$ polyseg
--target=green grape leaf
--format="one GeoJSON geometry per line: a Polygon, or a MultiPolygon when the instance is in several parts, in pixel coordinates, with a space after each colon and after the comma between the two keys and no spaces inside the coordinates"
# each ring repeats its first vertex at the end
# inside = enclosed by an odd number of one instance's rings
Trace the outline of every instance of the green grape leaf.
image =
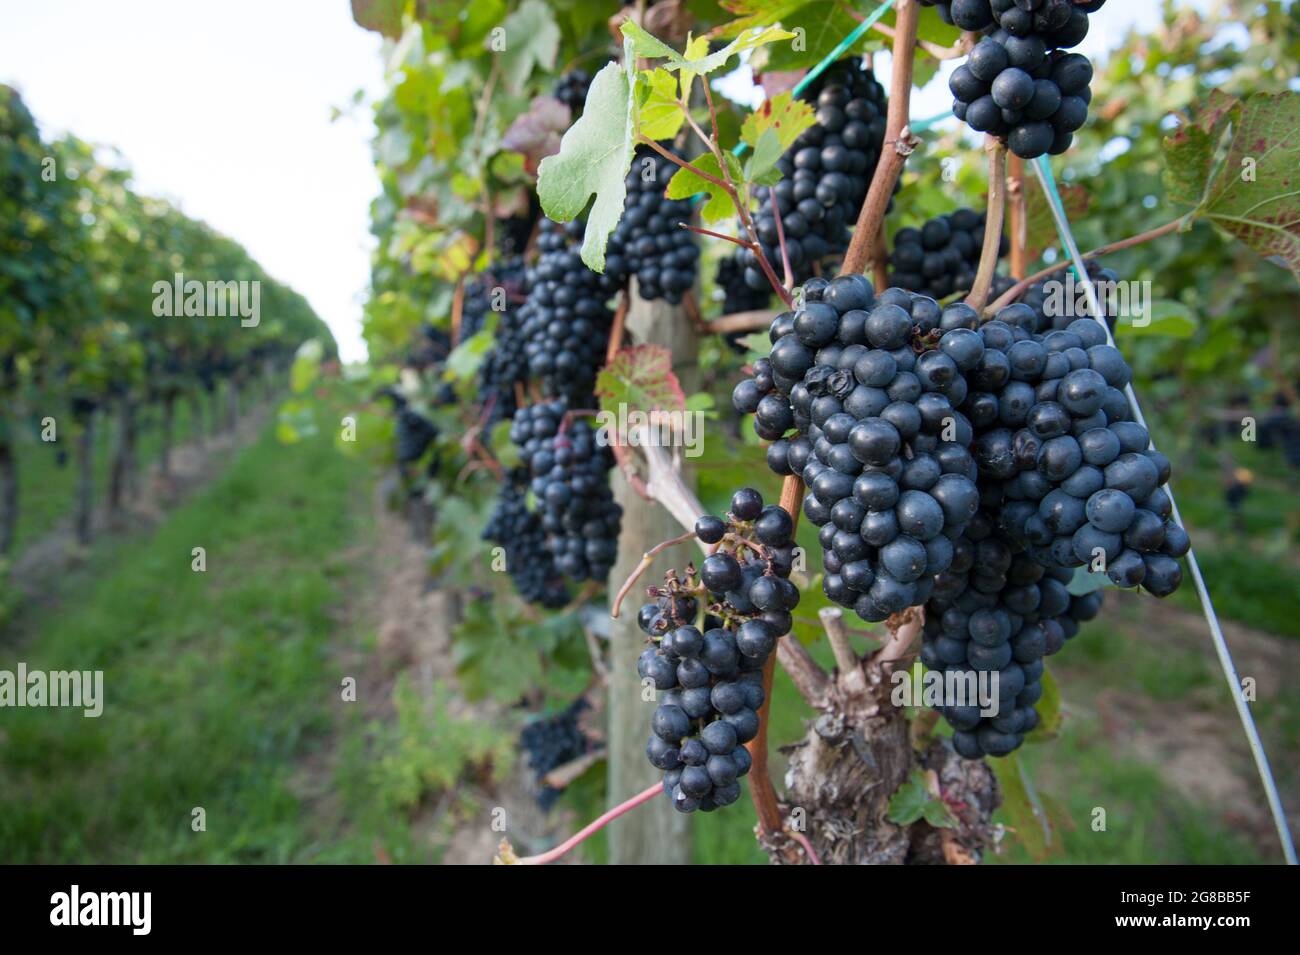
{"type": "Polygon", "coordinates": [[[1218,146],[1228,126],[1237,118],[1241,101],[1217,89],[1211,91],[1205,102],[1163,142],[1166,161],[1165,184],[1170,199],[1176,203],[1198,207],[1204,202],[1218,146]]]}
{"type": "Polygon", "coordinates": [[[498,422],[493,427],[490,433],[488,445],[497,461],[506,469],[513,469],[519,466],[521,462],[521,456],[519,448],[510,438],[511,421],[507,419],[498,422]]]}
{"type": "MultiPolygon", "coordinates": [[[[622,34],[632,42],[634,56],[668,60],[664,68],[671,70],[683,69],[695,76],[702,76],[717,70],[738,54],[783,39],[791,38],[795,35],[778,27],[757,28],[745,31],[722,49],[702,57],[687,58],[628,19],[621,26],[622,34]]],[[[688,42],[688,50],[692,49],[688,42]]]]}
{"type": "Polygon", "coordinates": [[[1082,596],[1112,585],[1105,573],[1087,571],[1086,567],[1079,567],[1074,570],[1073,576],[1067,586],[1068,592],[1074,596],[1082,596]]]}
{"type": "Polygon", "coordinates": [[[1044,670],[1042,677],[1042,695],[1035,707],[1039,715],[1039,723],[1026,737],[1027,741],[1036,743],[1052,740],[1058,735],[1063,718],[1061,693],[1058,684],[1049,670],[1044,670]]]}
{"type": "Polygon", "coordinates": [[[637,128],[639,133],[653,140],[662,140],[674,138],[687,118],[680,104],[678,96],[678,78],[666,70],[659,68],[652,71],[643,71],[641,87],[647,92],[640,104],[637,117],[637,128]]]}
{"type": "MultiPolygon", "coordinates": [[[[1025,188],[1026,200],[1026,250],[1030,260],[1038,258],[1044,250],[1057,244],[1058,234],[1050,205],[1043,190],[1038,188],[1025,188]]],[[[1058,186],[1064,208],[1069,221],[1078,221],[1086,214],[1092,202],[1092,195],[1083,185],[1062,183],[1058,186]]]]}
{"type": "Polygon", "coordinates": [[[746,181],[763,186],[774,186],[781,181],[781,174],[777,164],[785,150],[781,145],[777,133],[772,129],[767,129],[760,136],[753,152],[744,167],[744,177],[746,181]]]}
{"type": "MultiPolygon", "coordinates": [[[[666,197],[672,199],[686,199],[704,192],[710,197],[701,210],[701,215],[705,222],[715,222],[724,220],[735,214],[735,208],[726,190],[698,174],[696,170],[721,180],[722,176],[716,156],[711,153],[705,153],[686,166],[678,168],[668,183],[666,197]]],[[[739,161],[730,152],[724,152],[733,183],[744,179],[739,161]]]]}
{"type": "Polygon", "coordinates": [[[902,784],[891,797],[887,815],[888,820],[896,825],[906,826],[923,819],[935,828],[954,828],[958,823],[948,806],[940,799],[932,794],[928,785],[925,772],[919,769],[913,769],[907,781],[902,784]]]}
{"type": "Polygon", "coordinates": [[[1178,301],[1162,299],[1150,303],[1146,314],[1135,318],[1119,317],[1114,334],[1121,338],[1159,336],[1186,339],[1194,335],[1199,325],[1198,320],[1189,307],[1178,301]]]}
{"type": "Polygon", "coordinates": [[[490,330],[485,328],[461,343],[446,358],[445,375],[452,379],[467,380],[476,376],[495,340],[495,334],[490,330]]]}
{"type": "MultiPolygon", "coordinates": [[[[781,25],[790,32],[791,42],[771,45],[766,51],[767,59],[764,69],[781,71],[811,68],[832,52],[841,41],[859,25],[837,0],[816,0],[781,18],[781,25]]],[[[850,52],[857,52],[860,42],[851,47],[850,52]]]]}
{"type": "Polygon", "coordinates": [[[620,219],[626,194],[625,177],[630,168],[634,152],[634,81],[629,71],[635,59],[629,48],[625,54],[626,68],[615,62],[609,63],[596,75],[589,88],[583,114],[563,136],[559,153],[542,159],[538,171],[538,196],[545,214],[556,221],[570,221],[582,214],[594,193],[595,197],[588,218],[581,254],[583,261],[596,272],[604,272],[607,240],[620,219]]]}
{"type": "Polygon", "coordinates": [[[1001,811],[1032,858],[1039,863],[1063,853],[1063,844],[1055,835],[1051,819],[1033,784],[1032,780],[1017,754],[1013,753],[1006,757],[989,761],[1002,791],[1003,801],[1001,811]]]}
{"type": "Polygon", "coordinates": [[[741,129],[741,138],[752,148],[757,149],[761,136],[769,131],[775,133],[782,151],[788,149],[799,135],[816,123],[814,110],[809,103],[794,98],[792,92],[786,91],[766,100],[744,120],[741,129]]]}
{"type": "Polygon", "coordinates": [[[502,24],[504,47],[500,51],[503,84],[511,93],[521,91],[536,66],[550,72],[554,67],[561,36],[552,11],[542,0],[526,0],[508,16],[502,24]]]}
{"type": "Polygon", "coordinates": [[[672,368],[672,354],[666,347],[650,344],[643,344],[621,349],[606,367],[599,372],[596,385],[596,393],[602,410],[618,414],[620,410],[649,412],[658,410],[669,411],[681,411],[685,409],[686,399],[680,382],[672,368]]]}
{"type": "Polygon", "coordinates": [[[719,5],[739,18],[718,28],[716,34],[722,37],[735,37],[748,30],[784,20],[814,0],[719,0],[719,5]]]}

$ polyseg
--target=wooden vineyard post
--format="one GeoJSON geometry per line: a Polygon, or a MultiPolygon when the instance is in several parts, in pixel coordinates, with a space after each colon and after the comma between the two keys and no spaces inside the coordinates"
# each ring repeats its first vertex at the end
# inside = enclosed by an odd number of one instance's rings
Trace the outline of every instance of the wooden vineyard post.
{"type": "MultiPolygon", "coordinates": [[[[618,619],[612,620],[609,653],[607,802],[612,808],[648,786],[663,774],[649,764],[645,752],[654,702],[644,701],[636,669],[636,660],[647,644],[636,622],[645,586],[661,581],[668,567],[682,568],[691,559],[698,559],[698,550],[689,542],[661,552],[627,600],[618,619]]],[[[690,817],[675,810],[666,798],[656,798],[643,808],[624,817],[608,829],[609,862],[613,864],[689,864],[691,860],[690,817]]],[[[674,369],[688,395],[696,389],[698,340],[684,308],[641,299],[635,292],[635,279],[625,327],[631,343],[662,345],[671,351],[674,369]]],[[[612,481],[615,496],[624,511],[618,559],[609,577],[611,599],[651,547],[682,534],[682,527],[659,503],[641,498],[617,468],[612,481]]],[[[683,475],[688,485],[694,484],[689,471],[683,475]]]]}

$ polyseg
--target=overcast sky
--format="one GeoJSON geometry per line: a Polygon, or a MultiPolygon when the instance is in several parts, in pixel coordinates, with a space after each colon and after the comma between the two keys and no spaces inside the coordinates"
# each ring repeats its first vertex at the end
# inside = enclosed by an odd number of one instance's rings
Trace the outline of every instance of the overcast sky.
{"type": "MultiPolygon", "coordinates": [[[[17,86],[48,136],[70,131],[89,141],[117,147],[135,170],[138,190],[167,197],[184,210],[242,243],[269,273],[303,293],[335,333],[345,360],[364,358],[359,322],[369,271],[368,206],[378,188],[369,150],[373,128],[368,107],[355,108],[342,119],[330,121],[333,107],[347,108],[358,88],[373,98],[383,90],[379,37],[353,25],[347,0],[0,0],[0,81],[17,86]]],[[[1148,28],[1158,21],[1158,0],[1114,0],[1093,18],[1093,30],[1082,49],[1094,55],[1111,47],[1134,21],[1148,28]]],[[[945,78],[945,73],[913,99],[913,117],[929,117],[950,108],[945,78]]],[[[886,56],[877,70],[887,85],[886,56]]]]}

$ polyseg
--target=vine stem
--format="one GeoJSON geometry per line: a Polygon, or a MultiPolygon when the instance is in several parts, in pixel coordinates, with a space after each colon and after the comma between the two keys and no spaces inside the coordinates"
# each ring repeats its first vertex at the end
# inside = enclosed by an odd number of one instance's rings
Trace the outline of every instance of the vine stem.
{"type": "Polygon", "coordinates": [[[553,849],[541,854],[517,859],[514,864],[525,865],[544,865],[558,860],[611,822],[627,812],[647,802],[663,792],[663,785],[660,781],[608,811],[553,849]]]}
{"type": "MultiPolygon", "coordinates": [[[[755,254],[763,271],[769,282],[788,307],[792,307],[793,301],[789,292],[780,282],[756,238],[750,218],[735,186],[730,182],[727,174],[725,161],[720,163],[720,167],[727,180],[720,179],[702,170],[665,149],[661,145],[642,134],[637,134],[637,142],[648,146],[660,155],[684,169],[689,169],[692,173],[724,190],[732,202],[750,238],[750,248],[755,254]]],[[[713,113],[712,99],[706,82],[704,88],[709,99],[711,113],[713,113]]]]}
{"type": "Polygon", "coordinates": [[[769,310],[756,310],[732,313],[706,323],[707,332],[715,334],[756,331],[768,328],[777,313],[769,310]]]}
{"type": "Polygon", "coordinates": [[[793,284],[792,277],[792,271],[784,232],[784,228],[778,205],[774,187],[769,187],[769,195],[774,214],[784,273],[783,285],[788,288],[793,284]]]}
{"type": "Polygon", "coordinates": [[[679,227],[694,233],[730,242],[743,248],[753,250],[754,247],[752,243],[739,237],[729,235],[704,228],[691,225],[687,223],[679,223],[679,227]]]}
{"type": "Polygon", "coordinates": [[[985,147],[988,159],[989,190],[985,230],[981,255],[974,285],[965,301],[977,310],[981,310],[987,303],[999,255],[1006,204],[1006,169],[1007,149],[1005,143],[997,137],[986,136],[985,147]]]}
{"type": "Polygon", "coordinates": [[[843,274],[861,274],[869,261],[878,261],[884,253],[879,234],[892,194],[908,155],[915,149],[916,141],[908,126],[919,13],[918,0],[899,0],[896,6],[896,23],[893,41],[893,59],[884,150],[875,170],[869,190],[860,212],[852,239],[841,269],[843,274]]]}
{"type": "MultiPolygon", "coordinates": [[[[1101,246],[1080,256],[1081,261],[1086,262],[1110,253],[1145,243],[1178,230],[1184,225],[1188,218],[1184,216],[1149,231],[1116,242],[1101,246]]],[[[1023,279],[985,309],[985,315],[989,316],[1017,299],[1032,285],[1058,272],[1070,267],[1071,263],[1066,261],[1051,266],[1023,279]]]]}
{"type": "Polygon", "coordinates": [[[623,601],[641,577],[649,568],[658,554],[671,547],[695,539],[696,533],[692,530],[656,545],[648,551],[644,552],[640,561],[633,570],[616,595],[611,607],[611,617],[617,619],[620,613],[623,601]]]}
{"type": "Polygon", "coordinates": [[[625,290],[619,294],[619,301],[614,316],[605,361],[606,365],[611,364],[617,354],[621,350],[625,332],[625,321],[629,307],[630,293],[625,290]]]}
{"type": "Polygon", "coordinates": [[[451,339],[453,349],[460,344],[460,335],[463,316],[463,307],[465,291],[465,277],[463,273],[457,280],[453,296],[451,318],[451,339]]]}
{"type": "MultiPolygon", "coordinates": [[[[729,194],[749,238],[754,247],[755,254],[764,273],[776,293],[788,308],[794,307],[790,291],[778,279],[773,268],[761,246],[746,203],[741,201],[739,194],[731,179],[728,165],[720,147],[720,138],[716,107],[713,98],[709,81],[705,78],[701,84],[707,102],[714,142],[721,172],[725,180],[731,185],[729,194]]],[[[780,212],[774,206],[774,214],[780,212]]]]}
{"type": "Polygon", "coordinates": [[[1028,264],[1028,225],[1027,194],[1024,187],[1024,159],[1011,153],[1008,157],[1007,176],[1007,212],[1010,236],[1010,273],[1018,281],[1024,278],[1028,264]]]}
{"type": "MultiPolygon", "coordinates": [[[[768,769],[768,755],[767,738],[774,672],[778,654],[773,652],[764,665],[763,674],[764,701],[759,710],[759,729],[757,735],[745,746],[751,756],[752,766],[749,775],[751,796],[756,812],[760,837],[783,832],[782,818],[768,769]]],[[[804,483],[797,477],[788,475],[783,482],[779,505],[791,516],[794,523],[793,536],[798,524],[804,483]]]]}

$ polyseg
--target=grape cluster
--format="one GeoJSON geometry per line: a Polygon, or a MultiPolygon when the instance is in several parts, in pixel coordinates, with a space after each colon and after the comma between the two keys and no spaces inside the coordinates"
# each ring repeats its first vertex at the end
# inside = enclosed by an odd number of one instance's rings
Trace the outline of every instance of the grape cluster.
{"type": "Polygon", "coordinates": [[[733,407],[742,414],[753,413],[756,433],[769,442],[768,464],[778,474],[800,476],[808,488],[803,513],[819,528],[825,563],[824,591],[832,601],[853,609],[865,620],[878,621],[928,598],[934,576],[948,568],[954,558],[953,541],[980,506],[975,463],[969,451],[971,424],[956,410],[979,380],[977,335],[962,326],[974,311],[963,304],[942,309],[933,299],[892,288],[877,297],[868,279],[855,275],[805,283],[803,309],[776,317],[770,333],[773,345],[769,359],[757,361],[753,378],[739,383],[733,394],[733,407]]]}
{"type": "Polygon", "coordinates": [[[752,289],[745,280],[743,268],[734,256],[726,256],[719,261],[715,283],[723,298],[723,313],[728,315],[743,312],[765,309],[770,304],[773,292],[770,284],[764,289],[752,289]]]}
{"type": "Polygon", "coordinates": [[[493,344],[486,354],[479,371],[479,397],[487,426],[513,418],[517,408],[516,385],[527,381],[529,368],[521,319],[523,309],[515,308],[501,313],[495,330],[493,344]]]}
{"type": "Polygon", "coordinates": [[[549,810],[560,797],[562,790],[542,783],[543,778],[554,769],[578,758],[588,751],[589,741],[581,722],[582,715],[591,708],[585,698],[580,697],[562,711],[552,716],[533,719],[521,730],[520,745],[526,754],[526,761],[540,785],[537,800],[543,810],[549,810]]]}
{"type": "Polygon", "coordinates": [[[559,399],[518,410],[511,424],[510,439],[519,449],[539,511],[547,548],[557,568],[572,580],[604,580],[615,562],[622,511],[610,491],[608,470],[613,466],[612,452],[598,441],[596,430],[584,419],[569,417],[567,403],[559,399]]]}
{"type": "Polygon", "coordinates": [[[425,322],[420,327],[414,342],[408,352],[405,362],[406,367],[418,370],[424,370],[441,364],[450,353],[452,347],[449,332],[425,322]]]}
{"type": "Polygon", "coordinates": [[[547,546],[546,533],[538,515],[528,510],[525,491],[527,476],[520,470],[508,476],[502,487],[492,515],[482,533],[482,539],[500,546],[505,550],[506,568],[518,593],[527,601],[548,609],[558,609],[568,604],[570,596],[547,546]]]}
{"type": "Polygon", "coordinates": [[[616,277],[594,273],[582,261],[578,251],[585,226],[579,219],[564,225],[545,219],[538,239],[539,259],[528,272],[528,300],[520,312],[521,332],[531,377],[540,379],[548,396],[570,399],[574,407],[589,407],[598,370],[604,361],[613,317],[607,301],[616,289],[616,277]]]}
{"type": "Polygon", "coordinates": [[[606,274],[621,284],[635,274],[638,281],[638,295],[647,300],[662,299],[673,305],[681,303],[683,294],[694,285],[699,250],[692,233],[680,226],[691,221],[691,204],[690,200],[669,200],[664,194],[667,183],[677,168],[674,163],[646,147],[639,147],[632,166],[625,180],[627,190],[622,217],[610,238],[607,250],[606,274]]]}
{"type": "MultiPolygon", "coordinates": [[[[796,284],[814,273],[814,265],[828,256],[843,254],[849,242],[849,225],[855,223],[882,149],[886,123],[886,99],[883,89],[871,73],[863,69],[860,57],[840,62],[800,96],[816,103],[816,123],[798,137],[777,166],[783,178],[772,190],[762,190],[753,225],[766,258],[780,274],[783,262],[780,246],[782,236],[796,284]]],[[[736,254],[746,282],[754,291],[771,291],[755,252],[744,248],[736,254]]]]}
{"type": "Polygon", "coordinates": [[[794,559],[793,520],[780,506],[764,504],[758,491],[747,487],[733,494],[729,521],[708,515],[698,520],[694,532],[702,543],[719,546],[698,568],[688,566],[683,580],[670,570],[662,588],[649,588],[656,600],[641,607],[637,621],[651,643],[638,660],[638,676],[652,683],[659,695],[646,752],[650,763],[664,772],[664,792],[680,812],[710,811],[738,800],[741,791],[738,779],[750,770],[751,758],[744,746],[759,732],[759,710],[765,699],[762,670],[781,636],[789,631],[800,594],[789,578],[794,559]],[[703,631],[697,625],[700,594],[710,595],[703,631]]]}
{"type": "Polygon", "coordinates": [[[400,464],[408,464],[419,460],[438,436],[439,432],[436,426],[425,417],[410,407],[403,401],[397,409],[395,427],[396,449],[397,459],[400,464]]]}
{"type": "MultiPolygon", "coordinates": [[[[938,299],[969,291],[974,285],[982,250],[987,214],[966,208],[926,221],[920,229],[908,227],[900,229],[894,237],[894,248],[889,260],[893,270],[890,276],[890,285],[938,299]]],[[[1010,288],[1015,281],[1007,277],[997,277],[993,290],[994,296],[1010,288]]],[[[998,256],[1005,255],[1009,249],[1009,243],[1003,235],[998,256]]]]}
{"type": "Polygon", "coordinates": [[[582,112],[591,82],[591,76],[584,71],[576,69],[565,72],[558,78],[552,89],[552,95],[571,109],[572,116],[576,119],[582,112]]]}
{"type": "Polygon", "coordinates": [[[465,341],[484,328],[489,314],[494,310],[504,313],[511,304],[520,304],[525,301],[526,267],[521,256],[516,255],[499,259],[487,270],[477,273],[465,282],[463,298],[460,341],[465,341]]]}
{"type": "Polygon", "coordinates": [[[977,708],[948,706],[943,713],[956,731],[953,744],[962,756],[1004,755],[1015,749],[1038,721],[1033,705],[1041,694],[1042,657],[1056,652],[1102,605],[1099,591],[1073,598],[1065,586],[1079,566],[1103,571],[1115,585],[1167,596],[1182,583],[1179,561],[1191,547],[1186,531],[1172,519],[1172,501],[1163,488],[1171,473],[1168,459],[1151,448],[1148,431],[1132,420],[1124,389],[1132,372],[1095,319],[1048,315],[1040,305],[1047,291],[1041,286],[1023,302],[1003,309],[979,329],[991,366],[1000,369],[995,387],[972,393],[963,407],[977,433],[972,449],[980,470],[981,512],[968,528],[961,548],[973,557],[968,567],[954,567],[937,579],[928,612],[923,660],[930,669],[998,672],[1000,713],[981,719],[977,708]]]}
{"type": "Polygon", "coordinates": [[[491,269],[476,275],[466,283],[462,314],[461,341],[465,340],[484,328],[489,313],[498,305],[503,306],[499,313],[492,346],[485,355],[479,371],[479,403],[484,413],[484,423],[488,426],[513,417],[516,406],[516,383],[527,381],[528,369],[519,315],[525,295],[527,269],[521,256],[512,256],[496,262],[491,269]]]}
{"type": "Polygon", "coordinates": [[[954,730],[953,743],[958,754],[973,759],[984,755],[1003,756],[1015,750],[1040,721],[1036,706],[1041,697],[1045,657],[1054,654],[1078,632],[1080,623],[1096,616],[1103,602],[1100,590],[1074,597],[1066,587],[1073,573],[1063,568],[1046,568],[1015,547],[997,527],[995,513],[982,509],[958,544],[963,558],[937,579],[933,597],[927,602],[921,660],[928,670],[958,676],[972,687],[982,671],[990,679],[989,690],[996,688],[996,714],[984,717],[976,699],[948,700],[939,709],[954,730]]]}
{"type": "Polygon", "coordinates": [[[1100,608],[1100,594],[1072,597],[1066,586],[1080,566],[1105,573],[1114,584],[1166,597],[1178,587],[1189,536],[1172,518],[1168,459],[1151,448],[1147,430],[1132,420],[1125,392],[1133,373],[1098,321],[1055,314],[1052,287],[1041,284],[983,325],[977,312],[961,302],[941,309],[932,299],[891,288],[877,296],[864,277],[846,276],[806,283],[803,309],[776,317],[770,332],[772,351],[732,393],[736,411],[753,414],[756,433],[767,442],[771,470],[801,476],[808,488],[804,512],[821,530],[827,596],[871,621],[922,603],[928,607],[924,661],[928,667],[961,674],[996,673],[1003,712],[982,718],[977,707],[944,708],[958,734],[954,745],[963,756],[1006,755],[1036,723],[1043,656],[1054,653],[1100,608]]]}
{"type": "Polygon", "coordinates": [[[952,112],[974,130],[1005,138],[1010,151],[1029,160],[1047,153],[1055,156],[1070,148],[1074,132],[1084,125],[1091,97],[1092,65],[1084,55],[1064,52],[1082,42],[1088,31],[1088,15],[1102,8],[1104,0],[1078,4],[1069,0],[952,0],[949,13],[953,23],[966,30],[989,31],[972,49],[966,62],[954,71],[948,83],[955,100],[952,112]]]}

